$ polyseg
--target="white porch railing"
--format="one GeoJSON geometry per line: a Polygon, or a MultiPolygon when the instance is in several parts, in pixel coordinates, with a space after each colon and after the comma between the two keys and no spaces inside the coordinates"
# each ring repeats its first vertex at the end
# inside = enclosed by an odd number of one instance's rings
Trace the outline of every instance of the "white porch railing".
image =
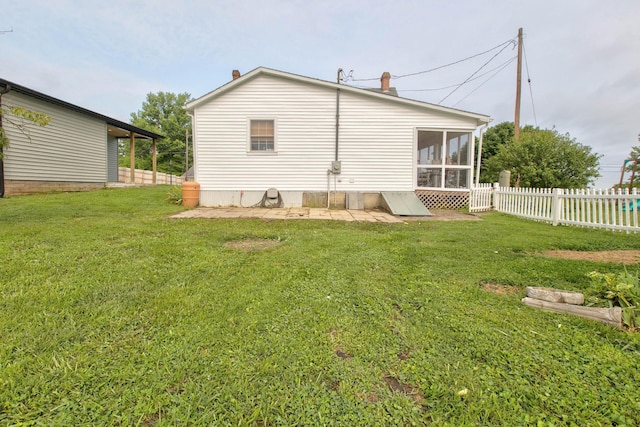
{"type": "Polygon", "coordinates": [[[496,183],[491,187],[484,185],[472,188],[470,196],[470,212],[486,211],[491,209],[520,217],[549,222],[555,225],[561,224],[582,226],[624,231],[640,232],[640,196],[637,189],[628,190],[600,189],[542,189],[520,188],[500,188],[496,183]]]}

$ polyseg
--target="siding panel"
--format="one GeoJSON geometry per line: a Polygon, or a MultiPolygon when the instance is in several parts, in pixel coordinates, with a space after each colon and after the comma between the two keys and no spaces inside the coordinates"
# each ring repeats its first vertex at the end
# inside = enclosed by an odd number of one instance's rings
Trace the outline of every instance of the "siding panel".
{"type": "MultiPolygon", "coordinates": [[[[327,191],[327,170],[334,158],[335,136],[336,92],[328,88],[273,76],[261,75],[195,108],[196,134],[197,179],[203,191],[263,190],[272,186],[285,191],[327,191]],[[276,137],[277,153],[263,155],[247,153],[248,123],[249,118],[276,120],[276,137]]],[[[475,119],[342,91],[340,98],[339,158],[342,162],[342,174],[336,177],[335,185],[338,191],[356,191],[369,192],[414,190],[414,137],[416,128],[461,129],[474,131],[476,127],[475,119]]],[[[333,191],[334,181],[332,176],[331,187],[333,191]]]]}
{"type": "Polygon", "coordinates": [[[107,182],[107,170],[106,123],[98,119],[77,113],[22,94],[10,92],[3,96],[3,103],[9,105],[18,105],[45,113],[52,118],[51,124],[43,128],[33,125],[29,127],[31,141],[14,127],[5,123],[4,127],[10,141],[10,146],[5,153],[5,177],[9,180],[34,180],[63,182],[67,181],[80,182],[107,182]]]}

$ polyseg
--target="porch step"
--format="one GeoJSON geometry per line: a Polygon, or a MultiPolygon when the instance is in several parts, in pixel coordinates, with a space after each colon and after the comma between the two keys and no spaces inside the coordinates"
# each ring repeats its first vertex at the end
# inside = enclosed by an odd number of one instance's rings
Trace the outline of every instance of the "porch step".
{"type": "Polygon", "coordinates": [[[430,212],[419,199],[413,191],[406,191],[404,192],[381,192],[384,207],[394,215],[405,216],[433,216],[430,212]]]}

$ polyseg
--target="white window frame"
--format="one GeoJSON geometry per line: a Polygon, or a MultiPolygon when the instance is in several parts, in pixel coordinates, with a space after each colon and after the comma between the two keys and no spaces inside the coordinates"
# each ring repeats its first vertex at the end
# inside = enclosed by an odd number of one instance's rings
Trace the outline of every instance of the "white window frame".
{"type": "Polygon", "coordinates": [[[475,134],[475,129],[445,128],[421,128],[414,129],[413,170],[413,180],[414,188],[418,190],[441,190],[439,191],[465,192],[470,190],[473,183],[473,179],[475,134]],[[425,165],[419,165],[418,143],[419,131],[428,132],[442,132],[442,153],[441,164],[425,165]],[[448,154],[447,137],[447,133],[468,133],[470,138],[469,142],[470,144],[468,156],[469,160],[469,165],[456,165],[446,164],[446,159],[448,154]],[[439,170],[441,175],[440,179],[441,181],[439,186],[435,187],[418,186],[418,172],[422,169],[432,169],[439,170]],[[454,188],[446,187],[446,171],[455,169],[460,170],[467,170],[467,182],[465,188],[454,188]]]}
{"type": "Polygon", "coordinates": [[[246,141],[246,150],[248,155],[267,156],[272,155],[276,155],[278,151],[278,122],[276,117],[270,117],[259,116],[257,117],[248,117],[246,125],[247,132],[246,141]],[[273,151],[267,151],[251,150],[251,121],[273,121],[274,127],[274,147],[273,151]]]}

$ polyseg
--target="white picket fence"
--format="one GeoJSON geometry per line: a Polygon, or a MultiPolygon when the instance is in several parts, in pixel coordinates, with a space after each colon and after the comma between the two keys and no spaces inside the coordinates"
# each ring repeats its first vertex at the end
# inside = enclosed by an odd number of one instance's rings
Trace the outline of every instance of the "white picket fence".
{"type": "Polygon", "coordinates": [[[506,188],[500,188],[497,184],[491,185],[484,184],[473,188],[470,195],[470,212],[479,212],[493,209],[497,211],[521,217],[541,221],[549,222],[554,225],[563,224],[632,232],[640,232],[640,195],[637,189],[628,190],[602,189],[556,189],[506,188]]]}
{"type": "Polygon", "coordinates": [[[469,199],[469,208],[470,212],[479,212],[488,211],[493,209],[493,204],[494,184],[489,184],[481,183],[476,185],[471,189],[469,199]]]}

